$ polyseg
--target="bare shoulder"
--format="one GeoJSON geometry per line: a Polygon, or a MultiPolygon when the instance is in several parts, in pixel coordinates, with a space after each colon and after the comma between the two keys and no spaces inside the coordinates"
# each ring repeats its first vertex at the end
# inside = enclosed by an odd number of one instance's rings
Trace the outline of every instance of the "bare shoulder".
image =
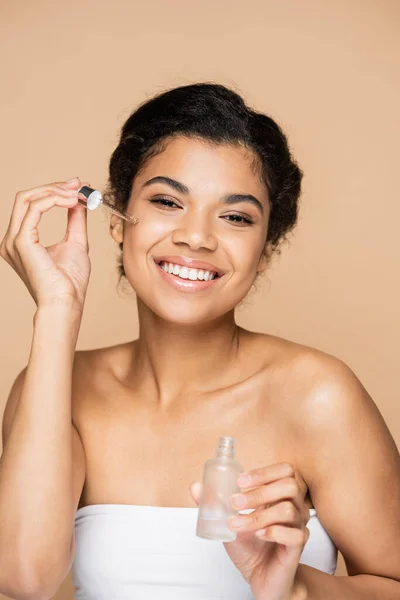
{"type": "Polygon", "coordinates": [[[95,380],[109,374],[113,374],[117,376],[119,372],[122,372],[131,356],[132,348],[134,342],[128,342],[120,344],[88,350],[80,350],[75,352],[74,369],[74,374],[81,376],[86,375],[95,380]]]}
{"type": "Polygon", "coordinates": [[[270,371],[270,376],[279,388],[285,391],[284,397],[288,399],[288,410],[299,417],[299,425],[305,435],[321,434],[323,427],[340,427],[346,421],[366,416],[381,424],[383,419],[377,406],[354,371],[341,359],[320,350],[277,337],[262,334],[254,341],[265,351],[266,372],[270,371]]]}
{"type": "Polygon", "coordinates": [[[296,455],[302,456],[299,460],[301,476],[307,484],[313,505],[324,528],[344,558],[349,575],[368,574],[400,580],[400,455],[394,439],[377,405],[352,369],[340,359],[318,350],[276,338],[266,340],[266,353],[274,345],[274,372],[279,373],[278,381],[287,386],[283,399],[296,416],[296,455]]]}
{"type": "Polygon", "coordinates": [[[74,359],[72,387],[72,404],[73,410],[78,410],[85,402],[86,404],[92,399],[95,401],[100,400],[104,390],[121,378],[128,367],[133,342],[127,342],[127,343],[87,350],[82,350],[76,351],[74,359]]]}
{"type": "Polygon", "coordinates": [[[302,396],[305,401],[315,396],[315,392],[321,389],[321,386],[337,389],[342,386],[361,386],[360,381],[350,367],[339,358],[318,349],[282,338],[265,334],[255,334],[254,343],[264,355],[266,368],[270,368],[274,372],[287,375],[290,370],[290,379],[296,386],[296,390],[300,384],[302,390],[308,390],[307,396],[302,396]]]}
{"type": "Polygon", "coordinates": [[[353,414],[367,411],[379,418],[379,412],[375,403],[360,380],[350,366],[338,357],[314,348],[282,340],[281,345],[282,349],[281,362],[284,368],[290,367],[290,381],[297,391],[297,395],[302,413],[306,410],[308,424],[311,432],[313,427],[320,429],[322,419],[326,422],[339,423],[342,418],[348,418],[353,414]]]}

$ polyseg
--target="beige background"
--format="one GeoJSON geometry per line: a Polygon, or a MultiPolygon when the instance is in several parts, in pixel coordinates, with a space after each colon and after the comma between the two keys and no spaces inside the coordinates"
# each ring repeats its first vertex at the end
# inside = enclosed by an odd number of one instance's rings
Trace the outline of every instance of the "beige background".
{"type": "MultiPolygon", "coordinates": [[[[396,441],[400,442],[400,413],[398,391],[400,328],[399,234],[400,212],[398,172],[400,125],[399,35],[400,3],[396,0],[275,1],[191,0],[101,1],[7,0],[1,1],[0,42],[2,95],[0,99],[2,188],[0,231],[5,232],[16,190],[78,175],[100,188],[105,182],[109,157],[117,141],[118,129],[136,105],[154,93],[176,85],[211,80],[235,87],[255,107],[270,114],[285,128],[295,154],[305,172],[301,218],[296,234],[273,266],[258,293],[252,294],[237,314],[240,325],[275,334],[322,349],[344,360],[357,374],[378,405],[396,441]]],[[[89,230],[93,268],[78,348],[91,348],[126,341],[137,335],[137,321],[133,295],[117,294],[116,247],[107,233],[107,217],[99,211],[89,214],[89,230]]],[[[15,375],[27,363],[35,304],[13,271],[1,260],[0,358],[1,362],[0,392],[2,409],[15,375]]],[[[43,240],[47,245],[62,236],[66,215],[58,208],[43,218],[43,240]]],[[[69,575],[56,595],[57,600],[72,599],[73,589],[69,575]]],[[[341,559],[337,575],[347,573],[341,559]]]]}

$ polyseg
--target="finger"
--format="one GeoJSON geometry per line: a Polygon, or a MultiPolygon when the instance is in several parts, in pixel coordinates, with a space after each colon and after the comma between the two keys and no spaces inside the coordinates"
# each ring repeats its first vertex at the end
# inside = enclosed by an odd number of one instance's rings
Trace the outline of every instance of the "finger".
{"type": "Polygon", "coordinates": [[[72,197],[77,195],[78,189],[84,185],[87,185],[86,182],[82,182],[78,177],[72,180],[64,182],[55,182],[29,189],[19,191],[16,195],[13,209],[7,231],[5,236],[15,237],[20,229],[22,221],[28,209],[29,203],[32,201],[55,193],[67,197],[72,197]]]}
{"type": "Polygon", "coordinates": [[[25,190],[21,190],[20,194],[35,194],[37,190],[42,190],[53,187],[53,186],[60,187],[63,189],[74,189],[74,188],[78,189],[83,186],[86,185],[90,186],[91,184],[87,182],[82,181],[79,177],[75,177],[68,180],[62,181],[52,182],[39,186],[25,190]]]}
{"type": "Polygon", "coordinates": [[[288,463],[280,463],[252,470],[247,473],[243,473],[238,476],[237,483],[240,488],[246,488],[253,487],[269,483],[287,477],[292,477],[295,475],[295,471],[292,465],[288,463]]]}
{"type": "Polygon", "coordinates": [[[62,197],[67,198],[73,196],[73,192],[64,190],[54,184],[50,184],[47,186],[43,186],[29,190],[22,191],[17,193],[15,202],[8,228],[1,243],[1,256],[10,263],[18,261],[15,251],[15,239],[20,231],[22,223],[31,202],[35,202],[36,198],[47,197],[51,194],[51,189],[62,197]],[[27,194],[32,190],[32,197],[27,194]]]}
{"type": "Polygon", "coordinates": [[[262,529],[256,532],[256,536],[264,540],[273,542],[300,549],[304,547],[308,540],[310,535],[310,530],[306,527],[305,530],[286,526],[275,525],[262,529]]]}
{"type": "Polygon", "coordinates": [[[285,499],[291,499],[297,504],[300,509],[303,502],[301,492],[297,482],[293,477],[289,477],[264,485],[262,485],[251,490],[247,491],[243,491],[239,494],[232,495],[231,504],[235,509],[254,508],[281,501],[285,499]]]}
{"type": "Polygon", "coordinates": [[[57,194],[31,201],[24,217],[19,231],[15,239],[15,244],[19,249],[34,243],[38,243],[39,240],[38,225],[43,214],[55,206],[66,208],[71,208],[78,203],[77,197],[65,198],[57,194]]]}
{"type": "Polygon", "coordinates": [[[66,198],[77,196],[77,189],[72,189],[64,188],[56,184],[49,184],[51,185],[43,186],[29,190],[25,190],[17,192],[6,236],[13,238],[15,237],[20,229],[23,220],[31,202],[41,198],[56,194],[66,198]]]}
{"type": "Polygon", "coordinates": [[[63,189],[79,189],[84,186],[88,186],[91,187],[91,185],[89,182],[83,181],[79,178],[75,178],[65,182],[60,182],[56,185],[60,185],[63,189]]]}
{"type": "Polygon", "coordinates": [[[64,241],[71,241],[80,244],[88,250],[89,250],[87,227],[87,209],[79,203],[75,206],[68,209],[67,227],[64,241]]]}
{"type": "Polygon", "coordinates": [[[195,482],[190,485],[190,492],[193,498],[197,505],[199,505],[201,498],[202,488],[202,484],[199,482],[195,482]]]}
{"type": "Polygon", "coordinates": [[[262,510],[257,510],[248,514],[237,515],[229,519],[231,529],[235,531],[245,531],[247,532],[254,531],[276,524],[287,524],[293,527],[300,527],[304,525],[302,514],[296,506],[290,501],[284,501],[262,510]]]}
{"type": "Polygon", "coordinates": [[[16,195],[22,202],[28,198],[32,200],[37,199],[43,196],[47,193],[57,192],[61,190],[67,192],[74,189],[78,190],[83,184],[78,177],[68,181],[64,181],[52,182],[39,186],[19,191],[16,195]]]}

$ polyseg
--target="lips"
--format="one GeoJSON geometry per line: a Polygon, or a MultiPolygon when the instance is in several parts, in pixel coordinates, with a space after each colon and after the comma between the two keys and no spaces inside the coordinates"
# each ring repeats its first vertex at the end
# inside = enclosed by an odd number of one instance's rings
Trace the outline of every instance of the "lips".
{"type": "MultiPolygon", "coordinates": [[[[175,289],[182,293],[202,293],[218,284],[221,279],[217,277],[206,280],[200,280],[198,279],[194,280],[187,278],[182,278],[165,270],[158,264],[154,260],[155,264],[155,268],[163,280],[175,289]]],[[[183,267],[179,266],[188,270],[188,267],[183,267]]],[[[165,260],[164,264],[166,264],[165,260]]]]}
{"type": "Polygon", "coordinates": [[[215,272],[219,278],[224,275],[224,271],[220,268],[214,264],[183,256],[171,255],[165,255],[153,257],[154,261],[159,265],[162,262],[172,263],[178,265],[196,269],[201,269],[205,271],[215,272]]]}

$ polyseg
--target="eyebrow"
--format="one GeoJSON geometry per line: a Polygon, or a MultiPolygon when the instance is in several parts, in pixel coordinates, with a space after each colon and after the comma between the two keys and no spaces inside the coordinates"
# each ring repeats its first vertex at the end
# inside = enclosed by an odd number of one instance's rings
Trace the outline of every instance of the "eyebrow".
{"type": "MultiPolygon", "coordinates": [[[[263,216],[264,212],[262,204],[256,197],[250,194],[228,194],[220,199],[220,203],[234,204],[242,202],[246,202],[255,206],[263,216]]],[[[181,194],[189,195],[190,191],[188,187],[182,183],[165,176],[155,176],[144,183],[141,188],[144,188],[157,183],[163,183],[169,186],[181,194]]]]}

